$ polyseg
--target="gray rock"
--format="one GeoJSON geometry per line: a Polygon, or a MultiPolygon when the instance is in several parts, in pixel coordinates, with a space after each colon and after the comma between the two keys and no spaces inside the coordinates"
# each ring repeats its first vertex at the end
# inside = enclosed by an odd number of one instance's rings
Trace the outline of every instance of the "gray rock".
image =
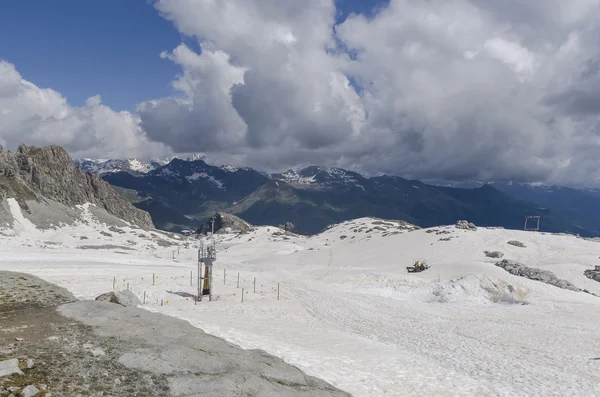
{"type": "Polygon", "coordinates": [[[95,357],[104,356],[107,354],[103,351],[104,350],[100,348],[96,348],[92,350],[91,349],[91,354],[95,357]]]}
{"type": "Polygon", "coordinates": [[[213,396],[320,397],[349,397],[350,395],[321,380],[309,376],[278,358],[260,350],[245,350],[192,326],[188,322],[136,308],[126,307],[95,301],[82,301],[72,304],[63,305],[58,308],[59,313],[93,327],[98,334],[118,341],[121,355],[117,361],[126,367],[147,371],[155,375],[167,376],[171,395],[192,396],[202,395],[213,396]]]}
{"type": "Polygon", "coordinates": [[[478,229],[477,228],[476,225],[465,220],[460,220],[456,222],[455,227],[458,229],[470,230],[474,231],[478,229]]]}
{"type": "Polygon", "coordinates": [[[30,359],[27,359],[26,362],[26,368],[29,369],[30,369],[34,367],[34,361],[30,359]]]}
{"type": "Polygon", "coordinates": [[[559,279],[553,272],[529,267],[515,261],[505,259],[495,264],[495,265],[502,268],[508,272],[514,275],[527,278],[533,280],[540,281],[564,289],[575,291],[579,291],[581,290],[568,281],[563,279],[559,279]]]}
{"type": "MultiPolygon", "coordinates": [[[[246,233],[251,231],[252,227],[249,223],[234,215],[218,212],[213,216],[214,220],[214,233],[246,233]]],[[[200,227],[197,232],[199,234],[209,234],[212,230],[212,222],[210,219],[200,227]]]]}
{"type": "Polygon", "coordinates": [[[8,360],[0,361],[0,377],[12,375],[16,374],[21,375],[24,373],[20,370],[19,365],[18,359],[12,359],[8,360]]]}
{"type": "Polygon", "coordinates": [[[593,280],[600,282],[600,266],[596,265],[594,269],[585,270],[584,273],[585,276],[593,280]]]}
{"type": "Polygon", "coordinates": [[[38,388],[33,385],[30,385],[26,387],[19,393],[19,397],[33,397],[37,395],[40,391],[38,388]]]}
{"type": "Polygon", "coordinates": [[[512,245],[518,247],[525,248],[526,246],[525,244],[519,241],[515,240],[510,240],[512,241],[508,241],[507,244],[512,245]]]}
{"type": "Polygon", "coordinates": [[[110,291],[112,292],[103,294],[99,296],[94,300],[98,301],[103,301],[117,304],[128,307],[134,307],[142,304],[138,297],[130,290],[123,290],[119,292],[110,291]]]}
{"type": "Polygon", "coordinates": [[[486,257],[495,258],[501,258],[505,255],[501,252],[497,251],[484,251],[484,255],[485,253],[486,257]]]}
{"type": "Polygon", "coordinates": [[[106,182],[101,179],[98,175],[86,174],[77,167],[64,149],[56,146],[51,146],[39,148],[22,145],[15,151],[0,151],[0,169],[9,170],[10,176],[0,178],[0,200],[10,197],[15,198],[23,209],[28,213],[30,203],[43,203],[53,207],[52,202],[69,207],[86,203],[92,203],[99,209],[118,218],[143,228],[149,229],[154,227],[149,214],[136,208],[121,196],[106,182]]]}

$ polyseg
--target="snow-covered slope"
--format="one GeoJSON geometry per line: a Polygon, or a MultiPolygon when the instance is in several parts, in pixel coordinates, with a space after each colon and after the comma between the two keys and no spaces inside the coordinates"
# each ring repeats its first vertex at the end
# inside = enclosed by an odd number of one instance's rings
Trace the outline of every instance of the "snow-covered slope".
{"type": "Polygon", "coordinates": [[[215,301],[194,303],[190,296],[196,292],[196,240],[182,240],[178,246],[162,247],[128,228],[107,238],[96,226],[82,225],[55,231],[41,237],[33,230],[18,236],[0,237],[0,269],[30,272],[69,289],[80,298],[91,298],[112,288],[113,279],[119,288],[129,287],[142,298],[146,294],[145,308],[188,320],[192,324],[247,348],[261,348],[357,396],[600,396],[600,335],[596,328],[600,312],[600,298],[591,294],[561,289],[541,282],[514,276],[493,264],[499,260],[486,257],[484,251],[502,251],[506,259],[516,260],[530,267],[548,270],[579,287],[600,296],[600,283],[586,278],[582,273],[600,262],[600,243],[571,236],[498,229],[463,230],[450,226],[422,230],[402,222],[363,218],[330,227],[319,236],[307,237],[290,234],[273,227],[258,227],[246,234],[227,234],[214,236],[218,252],[215,268],[215,301]],[[79,244],[107,244],[107,240],[133,249],[78,249],[79,244]],[[406,268],[417,260],[425,260],[431,267],[422,273],[407,273],[406,268]],[[507,243],[512,239],[525,243],[524,249],[507,243]]]}

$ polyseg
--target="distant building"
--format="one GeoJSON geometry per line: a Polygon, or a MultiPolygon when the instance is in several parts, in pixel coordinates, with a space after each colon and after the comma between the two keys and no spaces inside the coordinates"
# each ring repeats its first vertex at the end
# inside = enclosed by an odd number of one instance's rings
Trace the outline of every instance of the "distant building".
{"type": "Polygon", "coordinates": [[[186,235],[184,236],[189,236],[195,233],[194,232],[194,231],[186,229],[182,230],[181,229],[181,234],[186,235]]]}

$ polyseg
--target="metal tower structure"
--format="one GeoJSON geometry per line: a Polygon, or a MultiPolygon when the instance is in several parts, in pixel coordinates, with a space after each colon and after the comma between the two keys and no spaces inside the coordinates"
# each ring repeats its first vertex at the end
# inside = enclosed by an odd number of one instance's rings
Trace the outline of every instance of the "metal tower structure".
{"type": "Polygon", "coordinates": [[[540,221],[540,216],[526,216],[525,221],[524,230],[527,231],[539,231],[540,221]],[[531,219],[535,220],[533,221],[537,220],[537,223],[535,227],[532,227],[528,228],[528,221],[531,219]]]}
{"type": "Polygon", "coordinates": [[[198,250],[198,260],[197,301],[202,301],[203,295],[208,295],[210,301],[212,301],[213,271],[213,263],[216,259],[216,246],[214,240],[212,245],[204,246],[204,241],[200,241],[200,246],[198,250]]]}

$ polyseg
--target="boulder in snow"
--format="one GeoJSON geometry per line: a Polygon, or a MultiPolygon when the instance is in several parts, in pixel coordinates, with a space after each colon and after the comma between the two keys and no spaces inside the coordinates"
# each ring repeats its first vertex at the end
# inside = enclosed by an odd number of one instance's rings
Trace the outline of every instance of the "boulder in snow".
{"type": "Polygon", "coordinates": [[[465,220],[460,220],[456,222],[455,226],[457,229],[472,230],[474,231],[478,229],[477,228],[476,225],[465,220]]]}
{"type": "Polygon", "coordinates": [[[585,270],[584,273],[585,276],[593,280],[600,282],[600,266],[596,265],[594,269],[585,270]]]}
{"type": "Polygon", "coordinates": [[[495,258],[501,258],[505,255],[501,252],[497,251],[484,251],[484,255],[485,253],[486,257],[495,258]]]}
{"type": "Polygon", "coordinates": [[[119,304],[123,306],[130,307],[135,307],[142,304],[138,297],[130,290],[124,290],[119,292],[112,291],[99,296],[94,300],[100,301],[104,301],[119,304]]]}
{"type": "Polygon", "coordinates": [[[525,244],[519,241],[515,240],[511,240],[506,243],[517,247],[525,248],[526,246],[525,244]]]}

